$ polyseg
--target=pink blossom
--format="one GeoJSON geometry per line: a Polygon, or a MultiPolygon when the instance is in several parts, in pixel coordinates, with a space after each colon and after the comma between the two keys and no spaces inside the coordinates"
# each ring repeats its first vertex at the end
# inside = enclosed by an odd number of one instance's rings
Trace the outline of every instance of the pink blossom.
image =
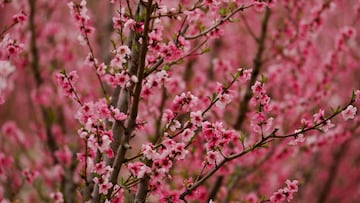
{"type": "Polygon", "coordinates": [[[201,126],[202,120],[202,113],[201,111],[197,111],[195,112],[191,112],[190,115],[191,120],[193,123],[194,124],[197,126],[201,126]]]}
{"type": "Polygon", "coordinates": [[[109,194],[108,193],[108,191],[112,186],[113,184],[109,182],[102,182],[104,183],[100,183],[99,186],[99,193],[105,195],[109,194]]]}
{"type": "Polygon", "coordinates": [[[284,190],[282,189],[277,190],[279,191],[274,192],[270,198],[270,200],[272,203],[283,202],[285,201],[286,197],[284,193],[284,190]]]}
{"type": "Polygon", "coordinates": [[[325,119],[324,114],[325,116],[325,111],[322,109],[320,109],[319,112],[313,115],[314,121],[316,123],[323,121],[325,119]]]}
{"type": "Polygon", "coordinates": [[[9,75],[15,71],[15,67],[8,61],[2,60],[0,60],[0,77],[4,77],[4,78],[9,76],[9,75]]]}
{"type": "Polygon", "coordinates": [[[290,192],[295,193],[293,192],[298,192],[298,187],[299,181],[297,180],[289,181],[291,180],[286,180],[286,182],[285,182],[289,191],[290,192]]]}
{"type": "Polygon", "coordinates": [[[137,22],[132,19],[128,19],[128,21],[127,19],[124,25],[125,28],[129,28],[131,30],[138,32],[142,32],[144,28],[144,26],[142,22],[137,22]]]}
{"type": "Polygon", "coordinates": [[[13,16],[13,21],[16,23],[22,23],[26,21],[27,17],[25,13],[23,12],[20,13],[13,16]]]}
{"type": "Polygon", "coordinates": [[[258,202],[258,198],[256,194],[254,193],[249,193],[251,194],[247,195],[246,200],[248,203],[254,203],[258,202]]]}
{"type": "Polygon", "coordinates": [[[141,148],[142,151],[144,155],[147,159],[153,160],[158,158],[159,156],[159,155],[153,148],[154,146],[150,143],[146,144],[143,144],[141,148]]]}
{"type": "Polygon", "coordinates": [[[343,120],[354,119],[357,111],[357,108],[351,105],[349,105],[346,109],[341,112],[342,116],[345,119],[343,120]]]}
{"type": "Polygon", "coordinates": [[[55,203],[62,203],[64,202],[63,195],[61,192],[52,192],[50,195],[50,197],[53,201],[55,203]]]}
{"type": "Polygon", "coordinates": [[[25,177],[27,182],[31,184],[32,184],[33,180],[35,179],[38,174],[37,172],[29,169],[25,169],[23,172],[23,174],[25,177]]]}
{"type": "Polygon", "coordinates": [[[55,152],[55,155],[59,161],[60,162],[68,166],[71,164],[72,160],[72,153],[69,148],[70,147],[66,146],[64,148],[59,150],[55,152]]]}
{"type": "Polygon", "coordinates": [[[247,69],[243,70],[241,69],[237,71],[242,71],[241,79],[245,81],[246,81],[250,80],[252,71],[252,69],[247,69]]]}
{"type": "Polygon", "coordinates": [[[181,123],[177,120],[172,120],[174,121],[170,124],[169,129],[174,132],[175,131],[181,127],[181,123]]]}
{"type": "Polygon", "coordinates": [[[207,152],[207,157],[206,159],[208,164],[211,165],[216,165],[220,163],[222,159],[223,159],[221,154],[219,153],[221,152],[215,151],[211,151],[207,152]]]}
{"type": "Polygon", "coordinates": [[[193,137],[195,134],[195,132],[193,130],[189,129],[185,129],[181,134],[182,138],[183,136],[183,141],[186,142],[190,141],[193,137]]]}
{"type": "Polygon", "coordinates": [[[322,126],[321,125],[321,129],[325,132],[327,132],[327,131],[335,126],[331,121],[332,120],[327,120],[325,124],[322,126]]]}
{"type": "MultiPolygon", "coordinates": [[[[292,146],[298,145],[299,143],[303,143],[305,140],[304,135],[301,133],[297,135],[294,140],[291,140],[288,144],[292,146]]],[[[295,133],[299,132],[301,130],[295,130],[295,133]]]]}
{"type": "Polygon", "coordinates": [[[116,108],[116,109],[112,107],[112,110],[114,114],[114,118],[119,121],[126,120],[128,116],[124,113],[119,111],[120,110],[116,108]]]}
{"type": "Polygon", "coordinates": [[[137,162],[133,163],[129,163],[128,165],[128,168],[132,174],[139,178],[142,178],[145,174],[150,172],[151,170],[150,168],[141,162],[137,162]]]}
{"type": "Polygon", "coordinates": [[[162,121],[167,123],[168,122],[174,117],[174,115],[173,111],[169,109],[165,109],[162,117],[162,121]]]}
{"type": "Polygon", "coordinates": [[[224,109],[222,108],[226,108],[224,107],[231,102],[233,98],[233,96],[227,93],[223,93],[225,94],[221,94],[218,98],[220,99],[214,104],[218,107],[224,109]]]}
{"type": "Polygon", "coordinates": [[[263,84],[258,81],[255,82],[255,83],[251,88],[254,94],[256,94],[261,95],[259,94],[264,93],[263,84]]]}

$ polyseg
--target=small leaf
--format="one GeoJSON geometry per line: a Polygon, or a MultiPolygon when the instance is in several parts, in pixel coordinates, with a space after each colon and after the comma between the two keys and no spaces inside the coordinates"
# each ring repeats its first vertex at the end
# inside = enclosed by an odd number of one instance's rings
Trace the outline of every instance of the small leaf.
{"type": "Polygon", "coordinates": [[[162,70],[168,71],[170,68],[170,66],[168,65],[164,65],[162,68],[162,70]]]}
{"type": "Polygon", "coordinates": [[[219,11],[220,15],[222,16],[226,16],[228,12],[226,8],[221,8],[219,11]]]}
{"type": "Polygon", "coordinates": [[[261,77],[261,83],[266,83],[268,79],[267,78],[267,77],[262,74],[261,77]]]}
{"type": "Polygon", "coordinates": [[[212,102],[216,100],[217,96],[216,92],[215,94],[214,92],[211,99],[212,102]]]}
{"type": "Polygon", "coordinates": [[[356,95],[354,89],[352,92],[352,96],[351,100],[353,103],[356,99],[356,95]]]}
{"type": "Polygon", "coordinates": [[[201,54],[207,53],[211,51],[211,49],[209,47],[204,49],[201,51],[201,54]]]}

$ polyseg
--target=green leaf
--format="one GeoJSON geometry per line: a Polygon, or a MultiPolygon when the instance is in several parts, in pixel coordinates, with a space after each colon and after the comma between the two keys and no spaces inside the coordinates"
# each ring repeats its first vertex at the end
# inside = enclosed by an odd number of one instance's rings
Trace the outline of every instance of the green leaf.
{"type": "Polygon", "coordinates": [[[170,68],[170,66],[166,64],[166,66],[165,64],[162,68],[162,70],[168,71],[170,68]]]}
{"type": "Polygon", "coordinates": [[[116,42],[115,41],[111,39],[110,41],[113,47],[113,49],[116,49],[116,42]]]}
{"type": "Polygon", "coordinates": [[[244,145],[245,139],[246,139],[246,135],[243,133],[241,133],[239,137],[240,142],[244,145]]]}
{"type": "Polygon", "coordinates": [[[219,11],[220,15],[222,16],[226,16],[228,12],[227,9],[228,8],[221,8],[219,11]]]}
{"type": "Polygon", "coordinates": [[[178,6],[178,11],[181,12],[182,10],[182,5],[180,3],[178,6]]]}
{"type": "Polygon", "coordinates": [[[352,96],[351,100],[353,103],[356,99],[356,95],[354,89],[352,92],[352,96]]]}
{"type": "Polygon", "coordinates": [[[204,49],[201,51],[201,54],[207,53],[211,51],[211,49],[209,47],[204,49]]]}
{"type": "Polygon", "coordinates": [[[215,93],[213,93],[211,100],[211,102],[215,101],[217,97],[217,94],[215,93]]]}
{"type": "Polygon", "coordinates": [[[261,83],[266,83],[268,79],[267,77],[262,74],[261,77],[261,83]]]}

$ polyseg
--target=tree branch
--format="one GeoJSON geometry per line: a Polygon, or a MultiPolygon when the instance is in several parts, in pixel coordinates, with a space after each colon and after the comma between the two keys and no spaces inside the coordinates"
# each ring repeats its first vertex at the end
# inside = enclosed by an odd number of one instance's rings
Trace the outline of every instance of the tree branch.
{"type": "Polygon", "coordinates": [[[234,128],[238,130],[241,129],[241,126],[244,121],[246,117],[246,114],[248,110],[248,104],[252,96],[252,91],[251,87],[255,84],[258,74],[259,75],[261,67],[262,67],[262,56],[265,49],[265,42],[267,33],[267,29],[270,16],[270,9],[266,8],[264,19],[263,18],[261,29],[261,34],[258,41],[258,47],[256,55],[254,59],[253,64],[254,67],[252,72],[251,77],[246,90],[245,95],[243,99],[240,103],[239,113],[235,125],[234,123],[234,128]]]}
{"type": "Polygon", "coordinates": [[[184,38],[187,40],[191,40],[196,39],[202,36],[203,36],[219,27],[222,24],[227,21],[233,16],[237,13],[241,11],[243,11],[248,8],[250,8],[254,6],[254,4],[251,4],[247,6],[242,5],[237,8],[229,14],[223,18],[219,20],[216,24],[201,32],[195,35],[191,36],[185,36],[184,38]]]}
{"type": "Polygon", "coordinates": [[[329,169],[329,173],[327,178],[320,193],[319,194],[318,201],[316,202],[321,203],[327,202],[328,196],[328,195],[331,191],[333,185],[337,175],[338,169],[340,165],[340,163],[345,154],[348,149],[350,142],[351,138],[347,140],[341,144],[339,148],[333,155],[334,158],[332,163],[329,169]]]}
{"type": "Polygon", "coordinates": [[[224,157],[225,158],[199,180],[192,185],[192,186],[188,188],[180,195],[180,199],[184,200],[186,203],[185,197],[188,195],[198,187],[201,185],[217,171],[226,163],[232,160],[236,159],[245,155],[265,145],[266,144],[276,140],[275,138],[282,138],[295,137],[300,134],[313,130],[317,130],[318,128],[319,127],[327,123],[327,121],[333,118],[344,110],[350,105],[355,102],[354,98],[352,98],[350,102],[344,106],[341,110],[334,113],[332,115],[318,123],[313,125],[313,126],[303,129],[296,133],[289,134],[284,136],[276,136],[276,132],[279,130],[275,128],[272,133],[271,133],[267,136],[263,137],[253,145],[236,154],[234,154],[224,157]]]}
{"type": "MultiPolygon", "coordinates": [[[[125,155],[127,151],[128,147],[128,143],[130,139],[132,133],[136,126],[136,118],[137,118],[140,99],[140,95],[142,87],[142,81],[144,77],[145,61],[148,45],[148,33],[150,29],[150,16],[152,12],[152,0],[148,0],[146,8],[144,8],[145,14],[144,27],[143,36],[143,40],[139,56],[139,65],[137,71],[137,75],[138,81],[135,86],[134,94],[127,126],[125,130],[124,135],[122,138],[121,144],[118,149],[114,161],[113,166],[114,170],[111,174],[110,179],[111,183],[116,184],[120,169],[125,159],[125,155]]],[[[113,190],[113,186],[109,191],[109,198],[113,190]]],[[[142,7],[142,5],[139,6],[142,7]]]]}

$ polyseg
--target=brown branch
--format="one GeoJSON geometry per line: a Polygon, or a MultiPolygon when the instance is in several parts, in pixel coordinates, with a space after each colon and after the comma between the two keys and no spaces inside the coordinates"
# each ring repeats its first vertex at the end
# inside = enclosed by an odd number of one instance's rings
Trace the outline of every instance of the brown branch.
{"type": "Polygon", "coordinates": [[[339,148],[333,155],[334,158],[332,163],[329,169],[329,173],[327,178],[319,195],[318,201],[316,202],[321,203],[327,202],[328,196],[331,191],[333,185],[336,178],[339,166],[341,161],[349,147],[350,141],[352,139],[348,139],[348,140],[341,144],[339,148]]]}
{"type": "MultiPolygon", "coordinates": [[[[36,0],[29,0],[30,11],[29,18],[30,40],[30,50],[32,58],[31,65],[32,70],[34,77],[37,90],[44,82],[41,76],[40,68],[39,63],[39,55],[37,45],[36,36],[37,36],[35,24],[36,4],[36,0]]],[[[58,150],[58,148],[51,130],[52,124],[53,124],[52,111],[50,107],[47,108],[41,105],[40,104],[40,109],[43,120],[44,121],[47,140],[47,146],[56,165],[59,162],[54,153],[58,150]]],[[[62,177],[62,191],[65,198],[65,202],[73,202],[74,200],[75,184],[72,179],[73,173],[76,167],[72,167],[65,170],[65,174],[62,177]]]]}
{"type": "MultiPolygon", "coordinates": [[[[39,89],[43,82],[39,68],[39,56],[37,46],[36,38],[35,17],[36,10],[35,6],[36,4],[36,0],[29,0],[30,10],[29,18],[30,38],[30,49],[32,58],[31,65],[32,70],[34,75],[36,86],[39,89]]],[[[56,157],[55,156],[55,152],[58,148],[53,137],[51,129],[52,122],[50,109],[45,108],[44,106],[40,106],[41,113],[44,121],[47,138],[47,144],[50,151],[53,159],[56,163],[58,162],[56,157]]]]}
{"type": "Polygon", "coordinates": [[[199,180],[192,185],[192,186],[188,188],[180,195],[180,199],[181,199],[185,202],[186,202],[185,197],[190,194],[198,187],[201,185],[224,165],[228,162],[243,156],[255,150],[264,146],[265,145],[277,139],[274,138],[282,138],[282,139],[290,137],[295,137],[298,135],[309,131],[316,130],[321,126],[327,123],[327,121],[333,118],[344,110],[350,105],[355,102],[354,98],[352,98],[350,102],[346,105],[339,111],[337,111],[327,118],[316,124],[307,128],[303,129],[298,132],[283,136],[276,136],[276,131],[277,133],[278,129],[274,129],[272,133],[270,133],[270,135],[263,137],[253,145],[236,154],[228,155],[230,156],[225,156],[223,160],[219,163],[205,175],[199,180]]]}
{"type": "MultiPolygon", "coordinates": [[[[238,73],[240,74],[233,78],[233,80],[225,87],[223,87],[221,94],[223,94],[228,91],[231,86],[236,82],[241,73],[238,73]]],[[[218,100],[219,102],[219,97],[217,97],[217,98],[211,101],[211,102],[203,112],[202,110],[202,116],[204,116],[212,107],[218,100]]],[[[183,127],[183,128],[173,135],[168,137],[172,138],[176,137],[179,135],[187,129],[191,127],[191,125],[189,124],[183,127]]],[[[127,162],[138,158],[143,156],[144,154],[142,153],[140,153],[132,157],[126,159],[127,162]]],[[[153,147],[156,149],[160,147],[161,145],[161,143],[153,147]]],[[[187,147],[192,143],[190,143],[185,147],[187,147]]],[[[168,129],[167,127],[164,132],[168,129]]]]}
{"type": "MultiPolygon", "coordinates": [[[[114,106],[121,112],[126,114],[128,113],[131,97],[130,92],[134,85],[129,86],[131,87],[122,88],[118,85],[114,90],[110,101],[110,105],[114,106]]],[[[139,66],[138,62],[139,56],[139,50],[140,44],[139,42],[140,34],[135,32],[136,31],[131,31],[129,35],[129,39],[127,45],[128,47],[132,48],[131,53],[130,60],[128,64],[128,72],[132,75],[136,75],[139,66]]],[[[123,140],[123,137],[125,133],[125,127],[123,121],[115,121],[112,125],[113,138],[114,140],[111,144],[111,148],[116,155],[118,151],[123,140]]],[[[94,185],[92,203],[100,201],[99,190],[98,185],[94,185]]],[[[106,158],[106,164],[112,166],[113,166],[115,158],[106,158]]],[[[139,3],[136,10],[136,18],[140,17],[140,7],[139,3]]],[[[107,125],[111,125],[111,123],[107,123],[107,125]]],[[[129,10],[131,10],[130,6],[129,10]]]]}
{"type": "Polygon", "coordinates": [[[273,137],[278,130],[279,129],[275,129],[269,136],[265,137],[264,137],[260,140],[258,142],[239,153],[228,156],[225,156],[223,160],[219,163],[205,175],[199,180],[192,185],[192,186],[188,188],[180,195],[180,199],[184,200],[186,203],[185,197],[190,194],[197,188],[201,185],[216,172],[223,166],[228,162],[232,160],[236,159],[247,154],[264,145],[267,141],[273,137]]]}
{"type": "Polygon", "coordinates": [[[241,18],[243,21],[246,28],[250,35],[255,41],[259,43],[259,39],[258,38],[253,31],[248,23],[248,22],[245,16],[241,14],[240,13],[241,18]]]}
{"type": "Polygon", "coordinates": [[[254,59],[253,64],[254,67],[252,72],[251,77],[246,90],[245,95],[243,99],[240,103],[239,112],[236,122],[234,125],[235,129],[239,130],[246,117],[246,113],[248,112],[248,106],[249,102],[253,95],[251,87],[255,84],[258,75],[259,75],[261,67],[262,67],[262,59],[263,53],[265,49],[265,42],[267,33],[267,29],[270,16],[270,9],[266,8],[264,19],[263,18],[261,29],[261,33],[258,42],[258,47],[256,55],[254,59]]]}
{"type": "Polygon", "coordinates": [[[223,201],[223,203],[228,203],[230,200],[231,194],[234,189],[239,181],[244,178],[247,177],[253,173],[257,171],[258,168],[270,158],[273,154],[275,150],[274,151],[274,147],[265,157],[256,163],[250,168],[249,168],[241,173],[239,172],[241,168],[237,167],[236,168],[234,172],[233,178],[232,178],[230,183],[227,188],[227,193],[223,201]]]}
{"type": "Polygon", "coordinates": [[[146,72],[144,76],[145,78],[155,71],[157,70],[157,68],[161,66],[161,65],[164,61],[165,60],[161,57],[162,58],[159,58],[155,64],[146,72]]]}
{"type": "MultiPolygon", "coordinates": [[[[140,179],[139,185],[137,193],[135,197],[134,203],[140,203],[145,202],[147,194],[148,194],[148,188],[150,177],[150,175],[146,173],[144,177],[140,179]]],[[[166,89],[163,85],[162,92],[162,96],[161,103],[159,108],[160,114],[156,121],[156,133],[154,139],[152,140],[152,144],[156,144],[161,138],[162,133],[161,132],[161,120],[163,113],[163,112],[165,105],[165,103],[167,98],[166,89]]],[[[150,160],[147,159],[143,162],[149,167],[151,167],[153,163],[152,160],[150,160]]]]}
{"type": "Polygon", "coordinates": [[[218,176],[215,182],[206,202],[210,202],[210,200],[214,200],[216,197],[216,195],[219,189],[220,189],[224,179],[224,176],[218,176]]]}
{"type": "Polygon", "coordinates": [[[5,26],[3,30],[1,31],[0,36],[0,40],[1,40],[5,37],[3,35],[7,32],[17,24],[17,22],[14,22],[8,26],[5,26]]]}
{"type": "MultiPolygon", "coordinates": [[[[84,38],[88,48],[89,48],[90,54],[90,59],[92,62],[95,69],[95,73],[96,75],[102,90],[104,95],[106,99],[108,99],[108,95],[103,82],[100,75],[99,75],[97,71],[98,69],[98,65],[95,59],[96,59],[95,56],[94,51],[90,42],[90,40],[88,36],[87,31],[85,29],[85,25],[83,21],[81,21],[82,27],[81,27],[83,34],[82,34],[84,38]]],[[[79,15],[80,15],[80,9],[77,5],[76,9],[79,15]]]]}
{"type": "MultiPolygon", "coordinates": [[[[211,60],[209,66],[207,70],[207,75],[210,81],[214,80],[215,75],[214,74],[214,65],[212,59],[216,58],[218,55],[219,50],[222,44],[222,40],[220,39],[215,39],[213,43],[213,48],[211,52],[210,58],[211,60]]],[[[217,193],[220,188],[221,185],[225,176],[221,175],[216,178],[215,183],[212,188],[207,201],[208,202],[211,200],[215,200],[216,198],[217,193]],[[219,183],[220,185],[218,185],[219,183]]]]}
{"type": "Polygon", "coordinates": [[[343,111],[349,106],[355,102],[355,100],[356,99],[352,98],[349,103],[344,106],[344,107],[337,111],[336,111],[330,116],[325,119],[324,119],[320,122],[314,125],[310,128],[306,128],[299,131],[298,132],[283,136],[277,136],[275,135],[272,137],[277,138],[283,138],[294,137],[298,136],[298,135],[312,130],[317,129],[323,125],[327,123],[327,121],[328,121],[335,117],[343,111]]]}
{"type": "MultiPolygon", "coordinates": [[[[137,118],[140,99],[140,95],[142,87],[142,82],[144,77],[145,61],[148,45],[148,33],[150,29],[150,16],[152,12],[152,2],[151,0],[147,2],[146,8],[141,8],[147,13],[145,13],[143,37],[143,40],[139,56],[139,65],[137,71],[137,77],[139,81],[136,83],[135,88],[132,104],[127,126],[122,137],[121,143],[118,149],[114,160],[113,167],[114,169],[110,177],[110,182],[114,185],[116,184],[120,169],[123,164],[125,160],[125,156],[129,145],[129,141],[132,133],[136,126],[136,118],[137,118]]],[[[109,191],[109,198],[113,190],[113,186],[109,191]]],[[[142,7],[142,5],[139,6],[142,7]]]]}
{"type": "Polygon", "coordinates": [[[233,16],[237,13],[241,11],[243,11],[248,8],[250,8],[254,6],[254,4],[251,4],[247,6],[242,5],[237,8],[229,14],[223,18],[219,20],[216,24],[201,32],[195,35],[191,36],[185,36],[184,38],[187,40],[191,40],[196,39],[203,36],[212,31],[216,29],[221,25],[227,21],[233,16]]]}

